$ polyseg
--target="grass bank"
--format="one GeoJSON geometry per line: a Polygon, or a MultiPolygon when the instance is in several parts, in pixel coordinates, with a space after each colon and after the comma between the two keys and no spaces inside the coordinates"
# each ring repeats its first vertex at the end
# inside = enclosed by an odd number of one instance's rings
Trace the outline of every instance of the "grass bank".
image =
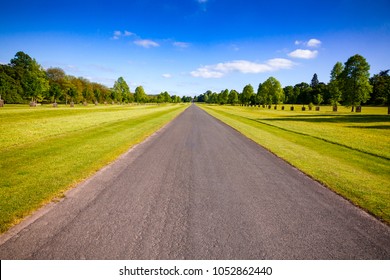
{"type": "Polygon", "coordinates": [[[69,189],[101,168],[114,160],[132,146],[142,141],[186,109],[188,105],[169,105],[149,106],[96,106],[70,108],[66,107],[53,108],[49,107],[35,108],[28,108],[24,106],[8,106],[0,109],[0,232],[3,232],[40,207],[56,198],[61,197],[65,191],[69,189]]]}
{"type": "Polygon", "coordinates": [[[312,111],[303,112],[274,110],[234,106],[217,106],[199,105],[204,110],[237,130],[336,192],[390,225],[390,116],[384,114],[382,108],[363,108],[363,114],[349,113],[345,110],[335,113],[331,112],[331,108],[323,107],[320,112],[312,111]]]}

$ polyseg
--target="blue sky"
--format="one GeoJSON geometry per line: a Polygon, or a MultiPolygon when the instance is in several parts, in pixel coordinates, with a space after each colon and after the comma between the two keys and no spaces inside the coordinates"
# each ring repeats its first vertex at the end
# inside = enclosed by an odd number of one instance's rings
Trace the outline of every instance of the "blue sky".
{"type": "Polygon", "coordinates": [[[309,83],[315,72],[321,81],[328,82],[331,69],[337,61],[345,62],[349,57],[357,53],[363,55],[371,66],[371,75],[390,68],[390,0],[271,1],[225,0],[180,0],[154,1],[150,0],[108,1],[27,1],[23,0],[0,3],[0,63],[8,63],[17,51],[24,51],[38,61],[44,68],[61,67],[67,74],[84,77],[111,87],[118,77],[123,76],[133,92],[137,85],[143,85],[148,94],[157,94],[165,90],[173,94],[194,96],[209,90],[218,92],[226,88],[241,91],[246,84],[252,84],[256,91],[258,84],[273,75],[285,86],[305,82],[309,83]]]}

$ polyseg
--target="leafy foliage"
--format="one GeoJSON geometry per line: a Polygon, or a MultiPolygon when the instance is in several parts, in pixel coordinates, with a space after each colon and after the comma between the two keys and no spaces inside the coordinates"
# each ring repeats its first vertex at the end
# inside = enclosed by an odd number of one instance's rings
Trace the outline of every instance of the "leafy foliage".
{"type": "Polygon", "coordinates": [[[346,63],[343,71],[340,75],[343,93],[343,100],[345,105],[350,106],[358,106],[362,103],[366,102],[370,97],[370,92],[372,91],[372,87],[369,82],[369,73],[370,65],[366,62],[365,58],[360,55],[354,55],[348,59],[346,63]]]}
{"type": "MultiPolygon", "coordinates": [[[[57,67],[49,68],[45,71],[37,61],[24,52],[17,52],[8,65],[4,65],[0,64],[0,99],[4,99],[6,103],[27,103],[30,101],[46,103],[55,102],[68,103],[68,101],[79,103],[83,102],[87,103],[120,102],[130,103],[134,102],[134,96],[131,92],[127,83],[123,77],[119,77],[111,89],[99,83],[91,82],[86,78],[67,75],[63,69],[57,67]]],[[[148,96],[142,88],[140,96],[138,100],[142,103],[151,102],[160,102],[159,96],[148,96]]],[[[187,97],[183,98],[176,96],[172,99],[167,92],[163,102],[171,102],[175,103],[184,102],[191,102],[192,98],[187,97]]]]}

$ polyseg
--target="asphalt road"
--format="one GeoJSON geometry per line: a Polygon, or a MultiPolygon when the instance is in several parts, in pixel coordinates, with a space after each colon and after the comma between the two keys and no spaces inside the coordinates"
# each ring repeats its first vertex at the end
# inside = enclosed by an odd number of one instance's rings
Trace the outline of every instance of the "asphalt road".
{"type": "Polygon", "coordinates": [[[166,127],[85,182],[67,194],[64,200],[46,207],[0,238],[0,259],[390,259],[390,228],[359,209],[229,127],[223,124],[195,106],[192,106],[166,127]]]}

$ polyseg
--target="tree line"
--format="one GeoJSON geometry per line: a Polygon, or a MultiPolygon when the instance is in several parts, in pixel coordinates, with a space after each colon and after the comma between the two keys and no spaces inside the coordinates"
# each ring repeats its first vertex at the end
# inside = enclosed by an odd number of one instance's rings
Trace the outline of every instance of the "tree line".
{"type": "Polygon", "coordinates": [[[381,71],[370,78],[369,72],[370,66],[363,56],[356,54],[348,59],[344,64],[337,62],[331,71],[330,76],[330,80],[328,84],[319,81],[317,74],[314,74],[310,84],[304,82],[291,86],[282,87],[280,82],[276,78],[272,77],[268,78],[265,82],[259,84],[256,93],[252,85],[246,85],[241,92],[226,89],[218,93],[209,90],[204,93],[194,97],[194,102],[201,102],[224,105],[225,104],[250,106],[280,104],[315,104],[319,106],[321,104],[330,104],[334,106],[341,105],[349,106],[353,108],[362,104],[379,105],[383,105],[388,104],[390,109],[390,81],[389,70],[381,71]]]}
{"type": "Polygon", "coordinates": [[[82,103],[130,103],[134,102],[139,103],[169,103],[192,102],[192,97],[187,96],[181,97],[174,95],[171,96],[166,90],[157,95],[150,95],[146,94],[142,86],[138,86],[133,93],[123,77],[119,77],[115,82],[111,89],[106,86],[98,83],[92,82],[85,78],[67,75],[63,69],[56,67],[45,69],[34,59],[27,54],[21,51],[16,53],[13,59],[11,59],[9,64],[0,64],[0,100],[5,103],[16,104],[28,103],[32,104],[41,103],[63,103],[67,104],[82,103]]]}

